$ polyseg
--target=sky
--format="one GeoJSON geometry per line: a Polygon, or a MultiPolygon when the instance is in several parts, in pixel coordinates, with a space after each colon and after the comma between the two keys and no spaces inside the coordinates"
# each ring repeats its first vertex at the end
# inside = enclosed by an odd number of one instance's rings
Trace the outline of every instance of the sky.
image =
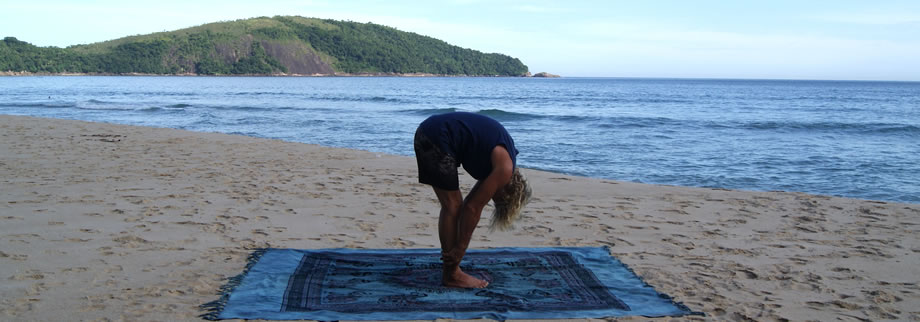
{"type": "Polygon", "coordinates": [[[38,46],[66,46],[104,41],[132,35],[175,30],[207,23],[265,16],[288,15],[375,23],[440,39],[454,45],[490,53],[501,53],[520,59],[533,73],[547,72],[568,77],[626,77],[871,80],[897,80],[920,81],[920,1],[880,0],[872,1],[826,0],[677,0],[552,0],[420,0],[259,0],[160,0],[156,1],[94,0],[0,0],[0,37],[14,37],[38,46]]]}

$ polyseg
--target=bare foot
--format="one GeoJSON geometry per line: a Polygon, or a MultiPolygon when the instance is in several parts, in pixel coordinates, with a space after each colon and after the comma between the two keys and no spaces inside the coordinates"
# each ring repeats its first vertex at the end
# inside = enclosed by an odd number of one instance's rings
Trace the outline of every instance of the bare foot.
{"type": "Polygon", "coordinates": [[[463,272],[458,267],[450,273],[444,272],[442,284],[447,287],[466,288],[484,288],[490,284],[487,281],[479,279],[463,272]]]}

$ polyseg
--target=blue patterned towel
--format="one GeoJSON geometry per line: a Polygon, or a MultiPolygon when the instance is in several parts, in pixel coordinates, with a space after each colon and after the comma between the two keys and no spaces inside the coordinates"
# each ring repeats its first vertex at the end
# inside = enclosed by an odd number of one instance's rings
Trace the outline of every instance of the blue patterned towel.
{"type": "Polygon", "coordinates": [[[203,306],[209,311],[202,318],[214,320],[226,319],[329,320],[429,320],[441,318],[460,319],[546,319],[639,316],[655,317],[700,314],[656,291],[610,254],[606,247],[581,247],[577,248],[499,248],[468,251],[461,269],[470,274],[491,281],[485,289],[458,289],[442,287],[440,283],[441,272],[440,249],[402,249],[380,250],[336,249],[307,250],[285,249],[262,249],[254,252],[244,273],[234,278],[224,287],[221,299],[203,306]]]}

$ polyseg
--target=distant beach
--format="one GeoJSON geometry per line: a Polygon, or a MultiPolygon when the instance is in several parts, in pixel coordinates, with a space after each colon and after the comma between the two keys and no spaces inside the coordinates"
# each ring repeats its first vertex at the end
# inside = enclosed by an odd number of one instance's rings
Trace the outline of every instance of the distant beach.
{"type": "MultiPolygon", "coordinates": [[[[436,229],[438,205],[429,187],[417,183],[414,162],[410,157],[224,134],[6,115],[0,117],[0,271],[5,282],[0,292],[0,314],[10,320],[195,320],[203,311],[197,306],[215,300],[220,286],[243,269],[249,252],[258,247],[303,248],[433,248],[438,245],[436,229]]],[[[493,234],[481,226],[474,235],[473,248],[516,246],[604,246],[656,289],[717,320],[920,320],[920,288],[918,284],[920,256],[920,205],[858,200],[788,192],[752,192],[639,184],[523,169],[535,186],[535,197],[515,231],[493,234]]],[[[469,189],[472,179],[462,174],[462,189],[469,189]]]]}
{"type": "MultiPolygon", "coordinates": [[[[223,75],[218,76],[210,75],[202,75],[191,73],[167,74],[125,73],[116,74],[112,73],[73,73],[69,72],[59,73],[30,72],[26,71],[0,71],[0,76],[135,76],[158,77],[183,76],[190,77],[486,77],[484,76],[444,75],[425,73],[345,73],[323,74],[303,74],[291,73],[261,74],[249,75],[245,74],[223,75]]],[[[555,78],[562,77],[558,75],[546,76],[537,74],[533,76],[493,76],[496,77],[526,77],[549,78],[555,78]]]]}

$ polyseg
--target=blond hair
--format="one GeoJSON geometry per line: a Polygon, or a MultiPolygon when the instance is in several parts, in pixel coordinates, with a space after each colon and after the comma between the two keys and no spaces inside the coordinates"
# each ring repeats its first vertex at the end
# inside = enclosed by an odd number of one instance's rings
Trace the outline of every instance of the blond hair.
{"type": "Polygon", "coordinates": [[[513,227],[513,223],[521,218],[521,213],[523,209],[530,200],[532,194],[532,190],[526,179],[520,171],[516,168],[513,172],[510,182],[503,187],[503,192],[499,194],[497,200],[493,200],[495,206],[493,212],[490,230],[493,231],[496,229],[504,231],[511,229],[513,227]]]}

